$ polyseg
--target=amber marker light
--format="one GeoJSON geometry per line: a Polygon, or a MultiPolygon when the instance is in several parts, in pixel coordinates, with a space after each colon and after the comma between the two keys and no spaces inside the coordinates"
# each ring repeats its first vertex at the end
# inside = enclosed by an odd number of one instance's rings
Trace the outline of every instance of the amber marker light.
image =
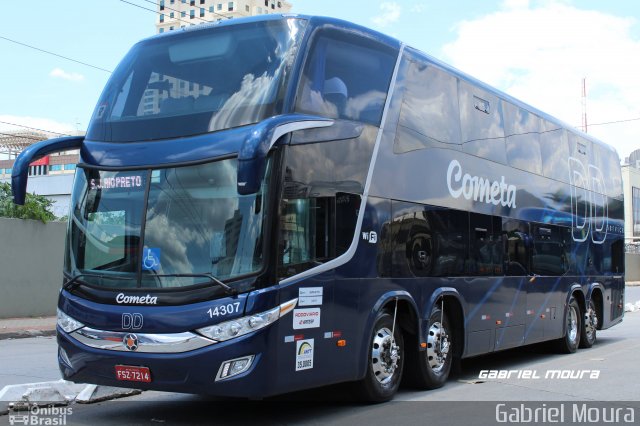
{"type": "Polygon", "coordinates": [[[298,301],[298,299],[297,298],[285,303],[283,303],[280,307],[280,317],[284,316],[286,314],[292,310],[293,310],[296,305],[298,301]]]}
{"type": "Polygon", "coordinates": [[[336,345],[339,347],[345,347],[347,343],[345,339],[341,339],[337,341],[336,345]]]}

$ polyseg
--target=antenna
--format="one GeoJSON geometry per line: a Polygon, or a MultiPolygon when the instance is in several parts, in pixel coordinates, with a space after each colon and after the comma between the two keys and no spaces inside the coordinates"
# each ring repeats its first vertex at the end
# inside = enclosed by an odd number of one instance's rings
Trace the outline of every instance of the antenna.
{"type": "Polygon", "coordinates": [[[586,133],[588,132],[587,111],[587,103],[586,82],[586,78],[585,76],[582,80],[582,131],[586,133]]]}

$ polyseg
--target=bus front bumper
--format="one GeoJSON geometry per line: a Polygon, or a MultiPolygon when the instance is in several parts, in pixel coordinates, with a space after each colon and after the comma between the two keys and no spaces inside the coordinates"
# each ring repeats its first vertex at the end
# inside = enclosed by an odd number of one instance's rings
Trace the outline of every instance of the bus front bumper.
{"type": "Polygon", "coordinates": [[[268,353],[270,335],[275,332],[273,326],[238,338],[178,353],[153,353],[130,350],[124,351],[95,348],[82,343],[58,327],[57,331],[58,351],[58,363],[64,379],[79,383],[86,383],[118,387],[219,396],[254,398],[261,398],[275,393],[273,370],[266,367],[272,362],[269,358],[276,356],[268,353]],[[116,366],[120,368],[139,367],[147,368],[149,373],[148,382],[117,379],[116,366]],[[246,360],[249,364],[242,372],[227,378],[221,378],[224,369],[224,364],[237,359],[246,360]]]}

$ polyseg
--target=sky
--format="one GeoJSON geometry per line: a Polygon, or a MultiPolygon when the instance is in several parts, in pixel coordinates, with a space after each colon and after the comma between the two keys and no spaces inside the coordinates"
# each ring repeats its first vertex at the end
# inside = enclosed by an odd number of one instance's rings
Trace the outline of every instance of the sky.
{"type": "MultiPolygon", "coordinates": [[[[588,133],[614,146],[622,159],[640,146],[640,1],[636,0],[366,0],[289,0],[295,13],[330,16],[354,22],[388,34],[578,128],[582,121],[582,80],[586,79],[588,133]]],[[[0,10],[5,18],[0,29],[0,132],[19,128],[4,123],[14,123],[61,133],[84,130],[111,71],[136,41],[154,34],[157,14],[133,5],[154,9],[153,0],[35,0],[27,4],[13,0],[0,0],[0,10]],[[17,44],[6,39],[26,44],[88,64],[80,64],[17,44]]]]}

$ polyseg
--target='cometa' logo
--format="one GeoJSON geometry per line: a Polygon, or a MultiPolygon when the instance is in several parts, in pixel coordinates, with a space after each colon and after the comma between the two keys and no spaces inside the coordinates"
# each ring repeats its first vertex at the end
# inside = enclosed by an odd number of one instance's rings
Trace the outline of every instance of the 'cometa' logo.
{"type": "Polygon", "coordinates": [[[467,200],[471,200],[506,207],[516,208],[516,186],[507,184],[503,175],[500,181],[491,182],[488,178],[473,176],[468,173],[463,174],[462,165],[455,159],[450,162],[447,172],[447,187],[452,197],[457,198],[462,196],[467,200]]]}
{"type": "Polygon", "coordinates": [[[119,293],[116,297],[116,302],[119,304],[140,304],[155,305],[157,302],[157,297],[149,295],[149,294],[142,296],[125,295],[124,293],[119,293]]]}

